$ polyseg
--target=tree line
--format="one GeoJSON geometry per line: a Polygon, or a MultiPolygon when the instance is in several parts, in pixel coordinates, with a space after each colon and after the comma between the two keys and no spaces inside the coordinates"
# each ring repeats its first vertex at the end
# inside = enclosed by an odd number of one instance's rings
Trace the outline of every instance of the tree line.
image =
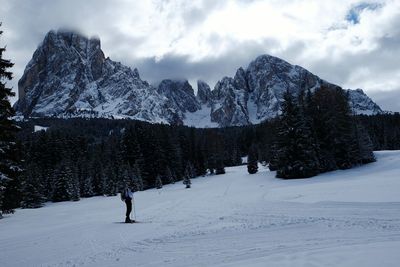
{"type": "Polygon", "coordinates": [[[340,169],[346,169],[359,165],[375,161],[373,150],[373,144],[369,135],[362,123],[353,116],[349,106],[347,93],[339,87],[335,88],[327,88],[323,87],[312,94],[309,90],[301,93],[296,97],[287,91],[284,95],[284,100],[282,104],[282,114],[278,125],[277,138],[273,148],[273,156],[270,161],[269,168],[277,171],[277,177],[284,178],[302,178],[311,177],[324,172],[340,169]]]}
{"type": "Polygon", "coordinates": [[[48,119],[30,120],[19,124],[22,130],[17,135],[19,157],[23,159],[22,166],[23,171],[20,176],[8,184],[4,199],[8,200],[8,208],[13,209],[21,206],[26,208],[39,207],[46,201],[55,201],[78,200],[82,197],[88,197],[102,195],[110,196],[115,195],[127,184],[135,190],[143,190],[151,188],[159,188],[163,185],[183,181],[186,185],[190,185],[190,179],[207,174],[225,174],[225,166],[233,166],[241,164],[241,157],[244,153],[238,145],[240,131],[229,131],[222,129],[198,129],[180,126],[173,126],[128,120],[86,119],[48,119]],[[47,131],[32,132],[35,124],[50,127],[47,131]]]}

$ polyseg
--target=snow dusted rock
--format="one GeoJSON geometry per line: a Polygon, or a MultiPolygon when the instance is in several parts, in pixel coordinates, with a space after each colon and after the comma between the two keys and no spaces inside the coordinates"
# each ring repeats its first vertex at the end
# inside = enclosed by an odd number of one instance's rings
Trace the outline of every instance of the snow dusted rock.
{"type": "Polygon", "coordinates": [[[365,94],[362,89],[356,89],[354,90],[348,89],[349,97],[349,101],[355,114],[359,114],[372,115],[379,114],[383,113],[382,109],[365,94]]]}
{"type": "Polygon", "coordinates": [[[18,113],[27,116],[54,116],[61,117],[76,116],[125,117],[154,122],[171,122],[174,116],[175,110],[169,109],[167,99],[158,93],[156,89],[140,79],[137,69],[132,69],[105,57],[100,47],[100,41],[94,38],[90,39],[75,33],[61,31],[57,32],[51,31],[46,36],[42,44],[38,47],[26,68],[23,76],[19,82],[19,100],[14,107],[18,113]]]}
{"type": "Polygon", "coordinates": [[[158,92],[168,98],[173,106],[175,107],[175,110],[178,110],[184,113],[187,111],[194,112],[200,109],[200,104],[197,100],[194,94],[194,90],[187,80],[171,80],[168,79],[161,81],[158,87],[158,92]]]}

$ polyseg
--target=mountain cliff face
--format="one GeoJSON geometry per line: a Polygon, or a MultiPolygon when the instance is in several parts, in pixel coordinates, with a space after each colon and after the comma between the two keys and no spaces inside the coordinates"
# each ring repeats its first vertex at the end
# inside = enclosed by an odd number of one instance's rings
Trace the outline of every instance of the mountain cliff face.
{"type": "MultiPolygon", "coordinates": [[[[42,44],[38,47],[19,82],[19,100],[15,106],[18,114],[35,117],[53,116],[58,117],[75,117],[79,116],[94,117],[127,118],[156,122],[191,125],[196,127],[235,126],[254,124],[277,116],[280,112],[280,105],[286,89],[295,94],[307,89],[316,90],[322,86],[335,86],[323,80],[301,67],[293,65],[278,58],[266,55],[260,56],[250,63],[246,69],[239,68],[233,78],[225,77],[218,82],[213,91],[205,81],[198,81],[197,97],[188,81],[164,80],[156,88],[141,79],[138,70],[127,67],[104,56],[99,39],[89,39],[73,32],[51,31],[46,36],[42,44]]],[[[349,90],[349,101],[356,114],[375,114],[383,112],[361,89],[349,90]]]]}

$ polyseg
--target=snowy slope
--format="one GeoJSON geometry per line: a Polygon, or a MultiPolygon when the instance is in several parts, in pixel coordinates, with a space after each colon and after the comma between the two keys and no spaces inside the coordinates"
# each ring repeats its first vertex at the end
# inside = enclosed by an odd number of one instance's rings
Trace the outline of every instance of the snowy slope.
{"type": "Polygon", "coordinates": [[[400,180],[400,151],[376,153],[378,161],[362,167],[344,171],[337,171],[306,180],[281,180],[274,178],[274,173],[260,166],[260,173],[253,175],[247,174],[245,166],[227,168],[227,175],[199,178],[193,180],[193,188],[187,190],[180,184],[165,186],[161,191],[153,190],[135,193],[137,217],[142,223],[132,225],[120,224],[123,218],[123,204],[118,197],[98,197],[75,202],[51,204],[36,210],[18,210],[15,214],[0,221],[0,266],[202,266],[397,266],[400,261],[400,180]]]}

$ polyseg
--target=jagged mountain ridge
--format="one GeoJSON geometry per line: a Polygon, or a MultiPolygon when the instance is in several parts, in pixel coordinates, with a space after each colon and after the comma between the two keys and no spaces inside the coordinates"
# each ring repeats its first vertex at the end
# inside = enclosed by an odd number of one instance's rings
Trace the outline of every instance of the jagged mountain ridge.
{"type": "MultiPolygon", "coordinates": [[[[283,94],[287,89],[294,94],[306,89],[316,90],[322,86],[336,86],[321,79],[300,66],[292,65],[281,59],[267,55],[258,56],[246,69],[240,67],[233,78],[225,77],[218,82],[213,90],[203,81],[198,81],[197,97],[188,81],[162,80],[157,88],[142,80],[137,69],[132,69],[105,57],[100,45],[100,40],[96,38],[88,38],[72,32],[50,31],[35,52],[18,84],[19,90],[19,101],[14,105],[18,113],[27,116],[45,117],[49,116],[62,117],[79,117],[83,116],[138,119],[143,121],[177,124],[185,124],[197,127],[234,126],[253,124],[275,117],[279,114],[283,94]]],[[[382,109],[359,89],[349,91],[349,101],[355,113],[370,114],[382,113],[382,109]]]]}

